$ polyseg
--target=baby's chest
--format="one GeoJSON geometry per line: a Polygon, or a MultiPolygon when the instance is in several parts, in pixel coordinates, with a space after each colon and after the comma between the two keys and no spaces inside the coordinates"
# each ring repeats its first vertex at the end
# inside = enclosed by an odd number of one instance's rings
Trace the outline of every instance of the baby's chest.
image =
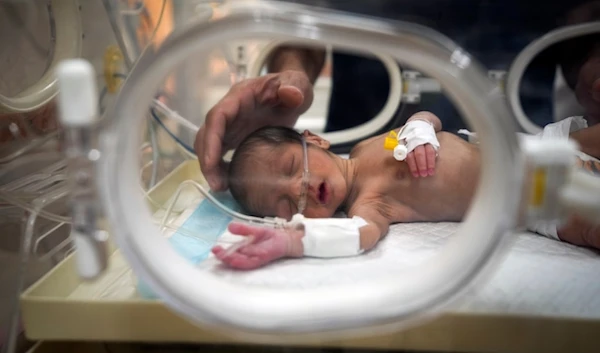
{"type": "Polygon", "coordinates": [[[371,212],[375,212],[385,219],[390,223],[409,222],[419,221],[420,218],[411,206],[403,200],[400,193],[392,188],[387,189],[384,185],[375,183],[361,191],[349,210],[349,214],[354,215],[361,215],[353,211],[364,210],[368,210],[371,212]]]}

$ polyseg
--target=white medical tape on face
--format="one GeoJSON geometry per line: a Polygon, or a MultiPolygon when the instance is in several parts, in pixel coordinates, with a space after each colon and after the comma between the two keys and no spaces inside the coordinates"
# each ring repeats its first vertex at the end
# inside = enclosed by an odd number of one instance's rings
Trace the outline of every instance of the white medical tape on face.
{"type": "Polygon", "coordinates": [[[427,144],[431,144],[435,151],[437,152],[440,146],[439,142],[436,136],[435,130],[432,124],[423,120],[412,120],[405,125],[400,131],[398,138],[399,145],[394,148],[394,159],[401,161],[405,160],[408,154],[413,151],[416,147],[427,144]]]}
{"type": "Polygon", "coordinates": [[[329,218],[319,219],[305,218],[301,215],[297,213],[292,219],[290,223],[294,226],[302,225],[304,229],[304,235],[302,240],[304,251],[304,256],[324,258],[343,257],[355,256],[363,252],[360,248],[360,228],[368,224],[364,219],[356,216],[352,218],[329,218]]]}

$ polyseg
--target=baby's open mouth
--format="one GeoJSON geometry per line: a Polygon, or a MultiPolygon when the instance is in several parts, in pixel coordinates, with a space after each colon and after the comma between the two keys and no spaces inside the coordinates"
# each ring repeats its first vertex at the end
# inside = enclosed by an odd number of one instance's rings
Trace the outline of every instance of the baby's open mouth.
{"type": "Polygon", "coordinates": [[[328,193],[325,182],[323,182],[319,185],[318,192],[319,203],[324,204],[327,202],[328,197],[328,193]]]}

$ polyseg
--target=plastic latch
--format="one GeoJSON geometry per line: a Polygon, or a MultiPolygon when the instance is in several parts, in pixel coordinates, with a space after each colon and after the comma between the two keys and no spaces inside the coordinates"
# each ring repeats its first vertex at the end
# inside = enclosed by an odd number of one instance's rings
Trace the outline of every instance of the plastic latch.
{"type": "Polygon", "coordinates": [[[523,199],[525,214],[524,221],[528,224],[540,221],[551,221],[562,220],[564,216],[564,207],[561,201],[561,191],[568,181],[569,171],[573,164],[577,149],[577,145],[573,141],[561,139],[523,139],[522,144],[526,166],[525,185],[523,199]]]}

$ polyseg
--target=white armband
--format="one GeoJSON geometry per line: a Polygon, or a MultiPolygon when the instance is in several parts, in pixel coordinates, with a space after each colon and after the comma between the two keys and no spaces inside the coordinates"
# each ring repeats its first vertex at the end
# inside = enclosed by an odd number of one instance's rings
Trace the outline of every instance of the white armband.
{"type": "Polygon", "coordinates": [[[360,246],[360,228],[368,224],[364,219],[356,216],[352,218],[327,218],[321,219],[303,218],[305,217],[297,213],[292,219],[290,223],[294,226],[302,225],[304,228],[304,235],[302,240],[304,251],[304,256],[325,258],[354,256],[362,253],[360,246]]]}
{"type": "Polygon", "coordinates": [[[398,139],[399,144],[394,149],[394,159],[401,161],[405,160],[408,154],[413,151],[416,147],[427,144],[431,144],[435,151],[437,152],[440,146],[439,142],[436,135],[435,130],[432,124],[423,120],[414,120],[407,123],[401,130],[398,139]]]}

